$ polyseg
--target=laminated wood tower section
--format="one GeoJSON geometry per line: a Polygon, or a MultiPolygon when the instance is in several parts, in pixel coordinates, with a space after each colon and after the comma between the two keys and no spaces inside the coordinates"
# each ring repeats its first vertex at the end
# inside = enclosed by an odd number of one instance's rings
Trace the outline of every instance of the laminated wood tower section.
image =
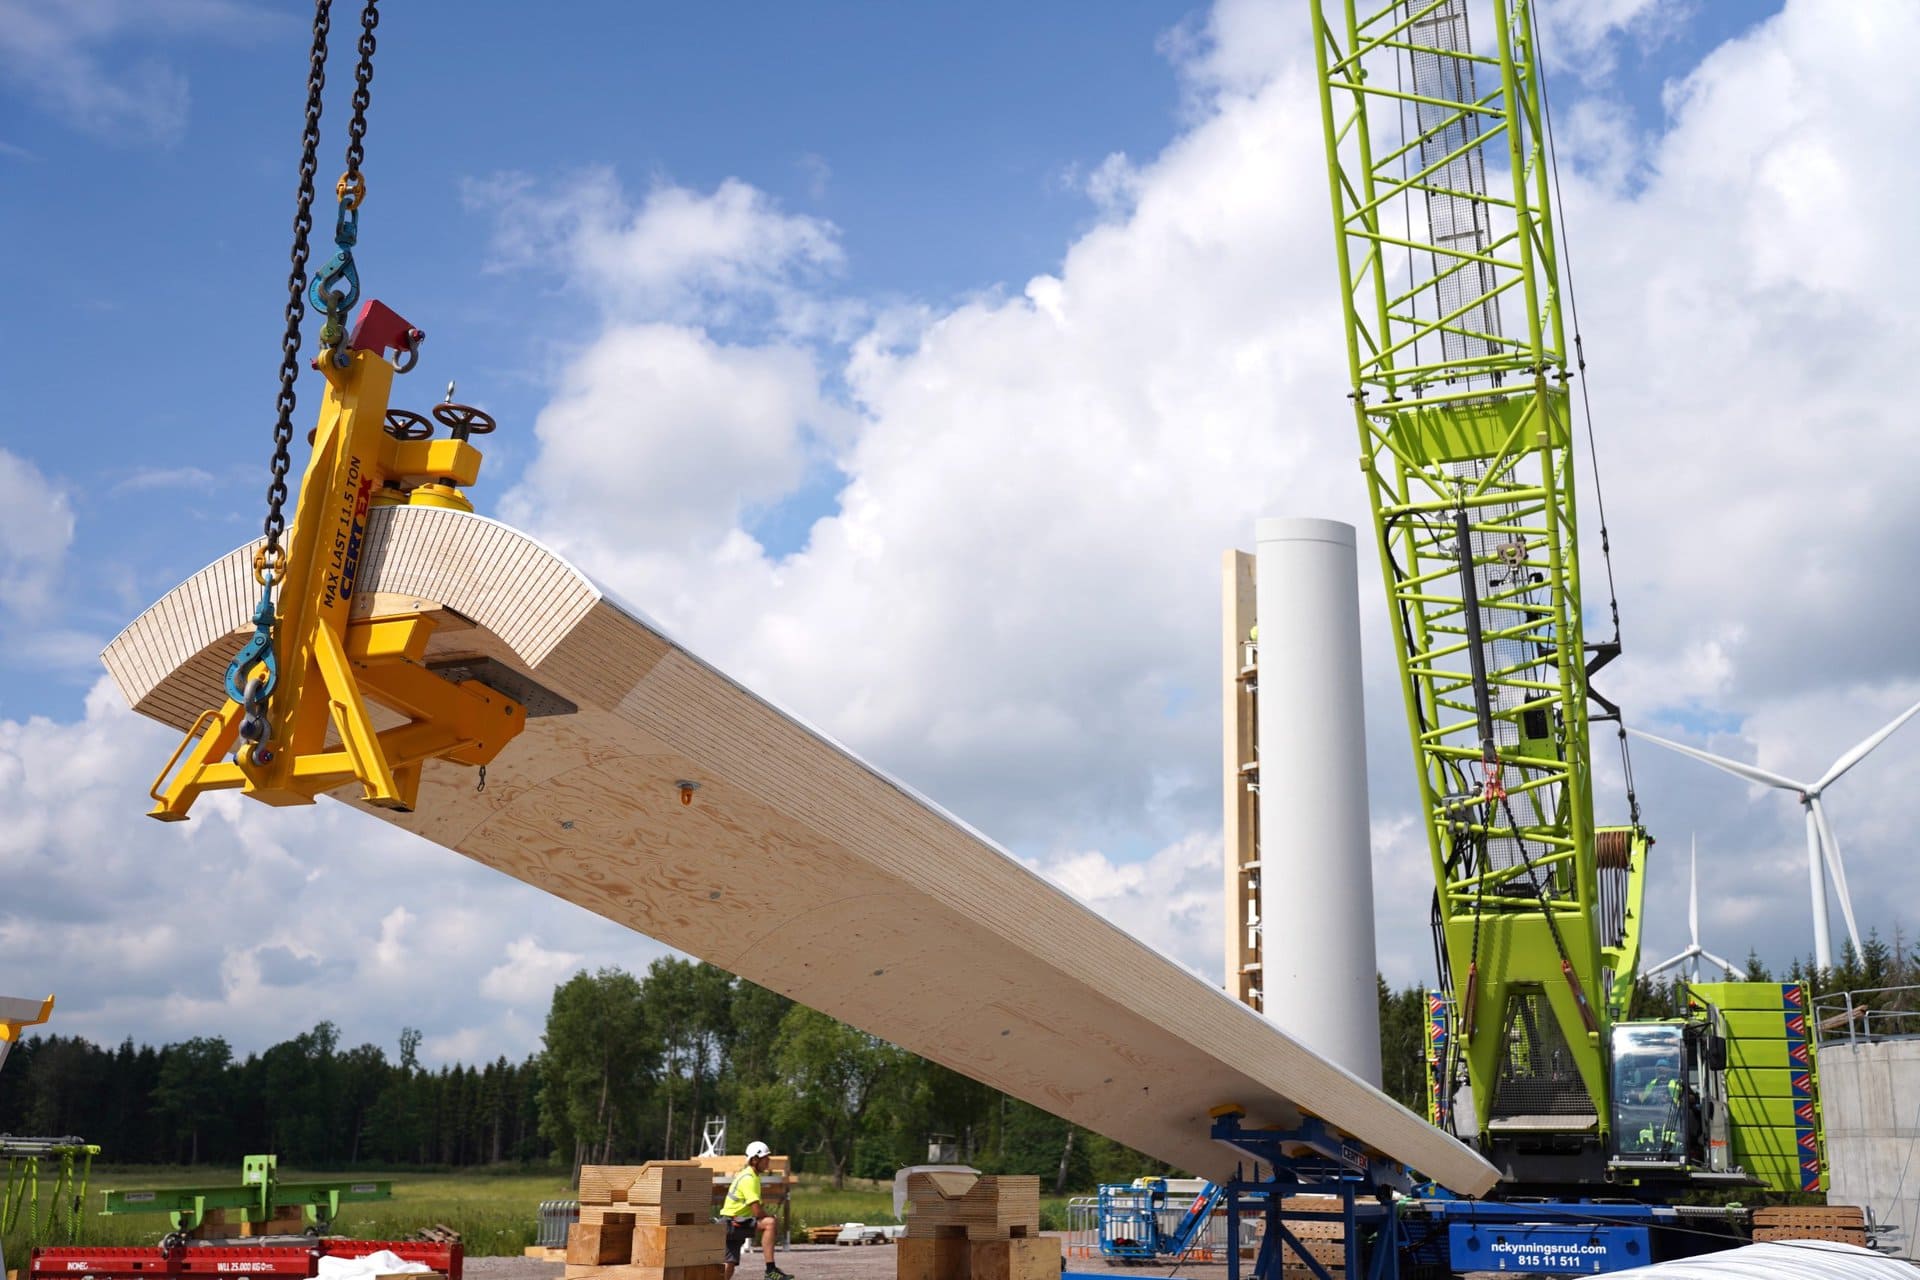
{"type": "MultiPolygon", "coordinates": [[[[434,605],[446,613],[425,656],[428,667],[486,681],[528,707],[527,727],[490,766],[485,792],[476,793],[473,770],[430,762],[415,812],[367,812],[1184,1170],[1218,1180],[1232,1175],[1238,1157],[1208,1137],[1210,1110],[1237,1103],[1251,1125],[1292,1126],[1311,1113],[1374,1153],[1403,1163],[1463,1194],[1486,1192],[1496,1171],[1464,1146],[1291,1038],[1230,996],[1125,934],[950,815],[698,658],[532,539],[485,517],[407,505],[373,513],[356,604],[370,612],[434,605]]],[[[131,706],[182,731],[218,700],[222,675],[254,602],[250,544],[216,562],[157,602],[110,644],[103,659],[131,706]]]]}

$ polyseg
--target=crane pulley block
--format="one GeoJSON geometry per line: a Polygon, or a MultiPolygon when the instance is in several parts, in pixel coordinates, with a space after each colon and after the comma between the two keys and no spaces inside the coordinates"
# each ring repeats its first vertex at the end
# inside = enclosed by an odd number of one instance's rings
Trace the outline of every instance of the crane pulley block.
{"type": "Polygon", "coordinates": [[[201,792],[234,789],[273,805],[311,804],[320,793],[357,781],[366,803],[404,811],[413,808],[425,762],[435,759],[484,768],[521,730],[527,713],[521,703],[477,680],[450,681],[424,664],[437,612],[412,600],[389,608],[364,598],[362,576],[373,509],[403,503],[472,510],[461,488],[477,481],[482,456],[469,438],[493,430],[493,418],[472,407],[449,403],[435,406],[433,416],[450,434],[436,440],[434,424],[421,414],[389,408],[396,352],[407,369],[417,354],[421,333],[376,300],[365,303],[345,351],[347,359],[316,362],[328,384],[284,555],[255,558],[264,593],[254,641],[235,661],[224,706],[201,715],[151,789],[153,818],[182,821],[201,792]],[[376,729],[375,708],[392,724],[376,729]]]}

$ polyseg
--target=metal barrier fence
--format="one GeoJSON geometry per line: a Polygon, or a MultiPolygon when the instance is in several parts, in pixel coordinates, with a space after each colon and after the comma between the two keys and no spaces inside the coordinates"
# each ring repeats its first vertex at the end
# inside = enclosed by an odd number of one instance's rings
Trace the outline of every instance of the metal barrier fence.
{"type": "Polygon", "coordinates": [[[539,1205],[537,1223],[536,1246],[548,1248],[566,1248],[569,1229],[579,1218],[578,1200],[543,1200],[539,1205]]]}
{"type": "Polygon", "coordinates": [[[1090,1259],[1100,1257],[1098,1201],[1096,1197],[1081,1196],[1069,1199],[1067,1206],[1067,1232],[1064,1247],[1067,1258],[1090,1259]]]}
{"type": "MultiPolygon", "coordinates": [[[[1069,1199],[1067,1206],[1067,1231],[1064,1247],[1068,1259],[1099,1259],[1102,1255],[1101,1227],[1098,1197],[1082,1196],[1069,1199]]],[[[1189,1260],[1205,1262],[1226,1261],[1228,1245],[1228,1220],[1223,1207],[1214,1213],[1186,1255],[1189,1260]]],[[[1186,1196],[1176,1196],[1173,1203],[1158,1210],[1158,1226],[1162,1238],[1171,1237],[1177,1230],[1189,1204],[1186,1196]]],[[[1241,1246],[1246,1248],[1257,1245],[1261,1223],[1258,1219],[1248,1218],[1241,1221],[1241,1246]]]]}
{"type": "Polygon", "coordinates": [[[1813,1020],[1819,1041],[1869,1041],[1920,1036],[1920,986],[1902,986],[1825,993],[1813,1000],[1813,1020]]]}

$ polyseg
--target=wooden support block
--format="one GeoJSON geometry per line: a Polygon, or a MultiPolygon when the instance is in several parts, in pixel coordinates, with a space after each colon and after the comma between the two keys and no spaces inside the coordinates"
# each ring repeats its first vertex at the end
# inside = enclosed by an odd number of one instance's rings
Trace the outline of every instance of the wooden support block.
{"type": "Polygon", "coordinates": [[[715,1214],[712,1204],[708,1204],[696,1212],[683,1210],[673,1211],[661,1206],[638,1205],[632,1206],[632,1220],[636,1226],[688,1226],[708,1224],[714,1222],[715,1214]]]}
{"type": "Polygon", "coordinates": [[[305,1231],[307,1225],[304,1210],[297,1206],[278,1206],[274,1217],[264,1222],[241,1222],[239,1234],[243,1239],[262,1236],[300,1234],[305,1231]]]}
{"type": "Polygon", "coordinates": [[[669,1267],[632,1265],[632,1264],[592,1268],[568,1266],[565,1280],[725,1280],[725,1263],[707,1264],[669,1267]]]}
{"type": "Polygon", "coordinates": [[[967,1280],[970,1261],[967,1242],[963,1236],[917,1237],[908,1236],[898,1240],[896,1255],[897,1280],[967,1280]]]}
{"type": "Polygon", "coordinates": [[[600,1205],[626,1201],[631,1184],[640,1176],[643,1166],[586,1166],[581,1167],[578,1198],[581,1205],[600,1205]]]}
{"type": "MultiPolygon", "coordinates": [[[[1329,1270],[1343,1270],[1345,1265],[1345,1242],[1320,1239],[1300,1239],[1299,1246],[1320,1266],[1329,1270]]],[[[1310,1274],[1311,1270],[1296,1250],[1296,1245],[1282,1241],[1280,1248],[1282,1266],[1289,1271],[1296,1269],[1310,1274]]]]}
{"type": "Polygon", "coordinates": [[[637,1221],[634,1207],[623,1203],[613,1204],[580,1204],[578,1221],[583,1224],[598,1225],[634,1226],[637,1221]]]}
{"type": "Polygon", "coordinates": [[[1034,1237],[1000,1240],[973,1240],[968,1243],[969,1280],[1058,1280],[1062,1270],[1062,1248],[1059,1238],[1034,1237]]]}
{"type": "Polygon", "coordinates": [[[627,1263],[631,1253],[634,1228],[631,1224],[596,1224],[578,1223],[571,1228],[568,1236],[567,1261],[570,1266],[601,1266],[627,1263]]]}
{"type": "Polygon", "coordinates": [[[707,1265],[725,1262],[725,1228],[716,1222],[703,1225],[641,1225],[634,1228],[629,1261],[635,1266],[670,1268],[707,1265]]]}
{"type": "Polygon", "coordinates": [[[930,1173],[909,1175],[907,1193],[911,1206],[907,1215],[908,1237],[933,1237],[961,1232],[971,1240],[988,1240],[1033,1237],[1039,1234],[1039,1179],[1035,1176],[1025,1175],[976,1177],[970,1174],[930,1173]]]}
{"type": "Polygon", "coordinates": [[[696,1199],[703,1203],[710,1195],[713,1184],[712,1172],[698,1162],[684,1161],[675,1162],[655,1161],[642,1166],[640,1173],[627,1189],[626,1200],[634,1204],[657,1204],[666,1206],[690,1199],[696,1199]]]}

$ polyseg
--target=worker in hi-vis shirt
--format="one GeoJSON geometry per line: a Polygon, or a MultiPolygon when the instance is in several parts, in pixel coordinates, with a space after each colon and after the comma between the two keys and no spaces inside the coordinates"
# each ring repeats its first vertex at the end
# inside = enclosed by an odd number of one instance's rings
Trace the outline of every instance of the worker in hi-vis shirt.
{"type": "Polygon", "coordinates": [[[732,1280],[744,1248],[757,1230],[765,1260],[766,1280],[793,1280],[792,1276],[778,1268],[775,1262],[774,1235],[777,1223],[772,1216],[763,1212],[761,1178],[771,1164],[770,1150],[764,1142],[754,1141],[746,1147],[747,1164],[733,1177],[722,1206],[722,1216],[726,1224],[726,1280],[732,1280]]]}

